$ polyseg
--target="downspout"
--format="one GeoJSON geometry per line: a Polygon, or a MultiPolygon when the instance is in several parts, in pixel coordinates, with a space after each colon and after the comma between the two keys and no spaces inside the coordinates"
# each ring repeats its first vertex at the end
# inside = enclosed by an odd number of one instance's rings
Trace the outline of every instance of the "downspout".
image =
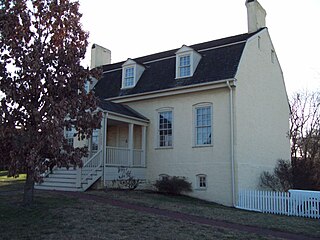
{"type": "Polygon", "coordinates": [[[233,107],[233,90],[231,86],[230,85],[230,80],[227,80],[227,85],[230,91],[229,90],[229,95],[230,113],[230,139],[231,157],[231,168],[232,186],[232,204],[234,208],[236,206],[235,191],[235,181],[234,156],[234,126],[233,107]]]}

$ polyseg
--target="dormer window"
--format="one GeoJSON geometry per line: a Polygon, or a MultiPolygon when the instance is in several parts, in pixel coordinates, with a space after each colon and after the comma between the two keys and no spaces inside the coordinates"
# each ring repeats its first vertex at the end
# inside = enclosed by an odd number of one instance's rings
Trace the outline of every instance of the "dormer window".
{"type": "Polygon", "coordinates": [[[190,70],[191,66],[190,63],[190,55],[184,55],[186,56],[181,56],[179,59],[179,76],[182,77],[186,77],[190,76],[190,70]]]}
{"type": "Polygon", "coordinates": [[[124,87],[132,87],[134,84],[134,67],[129,67],[125,69],[125,76],[124,83],[124,87]]]}
{"type": "Polygon", "coordinates": [[[179,79],[179,78],[192,77],[200,61],[201,57],[201,55],[193,49],[184,45],[176,52],[176,78],[179,79]]]}
{"type": "Polygon", "coordinates": [[[135,87],[145,69],[144,66],[141,65],[137,63],[133,60],[132,59],[128,59],[122,66],[122,89],[131,88],[135,87]]]}

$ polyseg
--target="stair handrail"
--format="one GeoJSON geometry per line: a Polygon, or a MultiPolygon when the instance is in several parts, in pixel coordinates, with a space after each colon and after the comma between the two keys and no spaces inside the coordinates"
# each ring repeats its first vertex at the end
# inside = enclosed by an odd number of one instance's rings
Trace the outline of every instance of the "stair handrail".
{"type": "Polygon", "coordinates": [[[102,149],[96,153],[87,161],[85,163],[80,170],[81,178],[81,183],[82,183],[94,173],[102,166],[102,149]],[[98,164],[94,165],[90,172],[85,175],[82,175],[82,173],[85,168],[89,168],[88,165],[94,162],[94,159],[95,161],[98,156],[99,158],[98,164]]]}

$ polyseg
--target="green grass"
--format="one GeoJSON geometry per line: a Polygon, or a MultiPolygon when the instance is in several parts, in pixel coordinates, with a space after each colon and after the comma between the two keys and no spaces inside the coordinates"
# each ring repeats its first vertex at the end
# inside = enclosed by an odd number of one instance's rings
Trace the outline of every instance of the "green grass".
{"type": "Polygon", "coordinates": [[[179,239],[183,240],[188,239],[219,239],[223,240],[230,239],[271,239],[266,237],[223,229],[179,221],[164,217],[115,207],[106,204],[73,198],[64,196],[50,192],[36,192],[35,197],[35,202],[32,207],[26,208],[21,206],[22,193],[15,185],[21,186],[18,181],[12,182],[8,185],[6,181],[0,181],[0,227],[1,239],[5,240],[20,239],[109,239],[179,239]],[[10,193],[2,191],[3,184],[12,188],[10,193]]]}
{"type": "Polygon", "coordinates": [[[21,174],[17,177],[7,177],[8,173],[7,171],[0,171],[0,193],[3,192],[7,191],[11,192],[13,191],[22,190],[26,178],[26,174],[21,174]]]}
{"type": "MultiPolygon", "coordinates": [[[[26,208],[21,205],[23,184],[23,179],[13,179],[0,176],[0,227],[1,239],[100,239],[200,239],[273,239],[267,237],[224,229],[175,220],[165,217],[114,207],[107,204],[74,198],[50,192],[41,191],[35,191],[35,202],[32,207],[26,208]]],[[[242,211],[187,197],[175,197],[137,191],[90,191],[83,194],[93,194],[113,199],[120,199],[124,201],[138,204],[177,211],[247,225],[252,225],[296,233],[310,234],[319,237],[320,221],[301,218],[286,217],[242,211]]]]}
{"type": "Polygon", "coordinates": [[[199,216],[203,216],[212,219],[225,221],[244,225],[255,226],[268,229],[293,233],[317,237],[320,237],[320,220],[297,217],[292,217],[246,211],[228,207],[184,196],[178,196],[174,197],[155,193],[154,192],[130,191],[109,191],[105,192],[101,191],[89,191],[88,194],[100,195],[108,198],[120,200],[145,206],[148,206],[163,209],[167,209],[184,213],[187,213],[199,216]]]}

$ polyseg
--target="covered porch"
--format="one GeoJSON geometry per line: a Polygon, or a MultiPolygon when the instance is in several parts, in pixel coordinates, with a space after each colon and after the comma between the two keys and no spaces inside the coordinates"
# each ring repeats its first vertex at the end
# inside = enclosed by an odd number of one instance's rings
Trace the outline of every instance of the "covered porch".
{"type": "Polygon", "coordinates": [[[147,128],[149,121],[143,116],[128,107],[123,105],[105,101],[103,101],[100,107],[103,111],[103,116],[101,128],[94,131],[91,139],[89,139],[89,159],[84,164],[82,170],[82,178],[85,178],[85,169],[96,169],[100,168],[102,171],[102,179],[104,184],[108,181],[117,179],[119,174],[119,168],[124,167],[129,169],[134,177],[140,179],[145,179],[146,157],[146,144],[147,128]]]}

